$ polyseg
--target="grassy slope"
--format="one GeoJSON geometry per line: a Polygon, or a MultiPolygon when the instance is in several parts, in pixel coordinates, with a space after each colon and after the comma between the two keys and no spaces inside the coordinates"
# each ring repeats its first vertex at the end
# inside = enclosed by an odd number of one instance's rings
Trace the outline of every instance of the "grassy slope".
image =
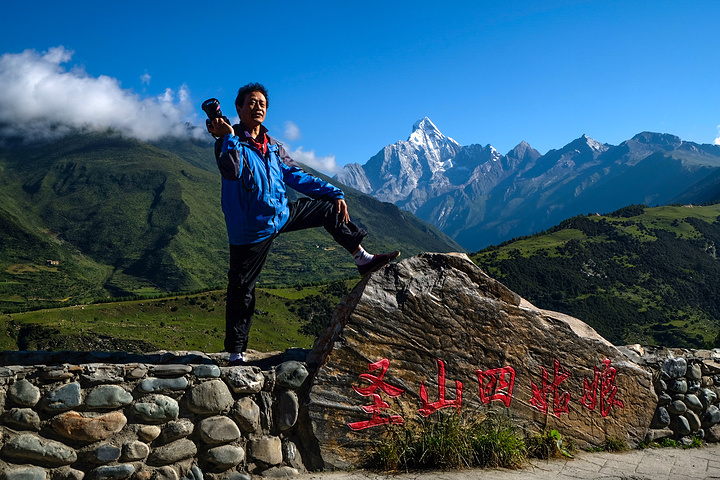
{"type": "Polygon", "coordinates": [[[176,157],[142,143],[118,138],[93,135],[69,138],[53,145],[17,150],[6,150],[0,155],[3,171],[0,195],[14,200],[2,204],[0,215],[14,221],[13,237],[25,237],[25,252],[8,251],[3,244],[0,261],[9,264],[20,263],[26,271],[48,259],[61,260],[51,275],[31,278],[3,268],[4,281],[17,281],[27,289],[39,284],[42,295],[36,295],[36,301],[72,296],[76,302],[113,294],[198,288],[209,285],[219,272],[216,266],[224,260],[222,252],[224,245],[221,215],[206,200],[209,191],[217,192],[218,181],[212,174],[188,165],[176,157]],[[54,277],[78,278],[78,271],[95,271],[88,280],[94,284],[94,289],[85,296],[72,291],[64,291],[54,277]],[[184,242],[182,234],[193,228],[199,233],[191,235],[193,242],[201,241],[203,250],[193,249],[190,242],[184,242]],[[66,253],[32,247],[61,243],[66,253]],[[188,262],[198,267],[188,271],[182,270],[188,262]],[[214,234],[202,236],[209,228],[214,234]]]}
{"type": "Polygon", "coordinates": [[[720,245],[720,204],[702,207],[669,206],[646,209],[639,216],[624,208],[617,212],[627,216],[580,216],[566,221],[554,229],[483,250],[473,256],[476,263],[509,287],[538,306],[571,314],[587,322],[615,344],[636,343],[691,347],[707,346],[715,343],[720,321],[720,309],[717,304],[720,293],[716,280],[720,274],[720,265],[715,254],[715,245],[720,245]]]}
{"type": "MultiPolygon", "coordinates": [[[[211,291],[194,295],[182,295],[152,300],[139,300],[102,304],[94,304],[3,315],[0,324],[0,350],[36,349],[85,351],[90,350],[122,350],[142,352],[164,349],[215,352],[223,350],[225,296],[223,291],[211,291]]],[[[256,313],[250,336],[250,348],[261,351],[276,351],[293,347],[310,348],[314,340],[313,336],[303,334],[298,330],[308,321],[297,312],[302,300],[321,295],[336,305],[341,298],[320,287],[294,287],[274,289],[258,289],[256,313]]],[[[354,286],[358,280],[346,281],[346,289],[354,286]]]]}
{"type": "Polygon", "coordinates": [[[19,308],[33,307],[50,302],[61,303],[70,297],[80,299],[99,298],[104,295],[104,291],[100,286],[112,270],[96,263],[81,254],[70,245],[62,241],[50,232],[25,220],[29,217],[15,214],[13,200],[6,198],[0,198],[0,247],[3,253],[0,257],[0,305],[12,309],[15,305],[19,308]],[[58,260],[61,266],[47,265],[46,260],[58,260]]]}

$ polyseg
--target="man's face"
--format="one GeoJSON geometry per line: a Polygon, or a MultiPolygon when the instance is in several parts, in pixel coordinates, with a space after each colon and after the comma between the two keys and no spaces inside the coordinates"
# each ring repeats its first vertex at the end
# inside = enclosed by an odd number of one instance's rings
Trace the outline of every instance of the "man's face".
{"type": "Polygon", "coordinates": [[[267,107],[267,102],[265,97],[260,91],[255,91],[245,96],[243,105],[237,108],[238,113],[242,123],[247,128],[254,128],[263,123],[266,115],[267,107]]]}

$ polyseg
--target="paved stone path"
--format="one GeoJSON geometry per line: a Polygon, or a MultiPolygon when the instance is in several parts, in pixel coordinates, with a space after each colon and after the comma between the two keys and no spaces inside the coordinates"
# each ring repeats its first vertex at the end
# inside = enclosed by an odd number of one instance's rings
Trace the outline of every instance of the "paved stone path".
{"type": "Polygon", "coordinates": [[[398,480],[536,480],[565,479],[642,480],[693,480],[720,479],[720,444],[707,447],[688,449],[665,448],[638,450],[621,453],[593,453],[581,452],[573,459],[554,459],[547,461],[534,460],[522,470],[490,469],[481,469],[433,472],[404,473],[392,475],[366,471],[313,473],[300,476],[301,480],[383,480],[387,479],[398,480]]]}

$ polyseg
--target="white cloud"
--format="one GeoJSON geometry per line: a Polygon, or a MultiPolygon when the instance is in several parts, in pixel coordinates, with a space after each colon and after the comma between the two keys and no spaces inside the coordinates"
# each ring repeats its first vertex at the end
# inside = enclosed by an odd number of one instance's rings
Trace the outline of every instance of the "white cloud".
{"type": "MultiPolygon", "coordinates": [[[[715,145],[720,145],[720,136],[716,138],[714,142],[715,145]]],[[[717,126],[718,130],[719,135],[720,133],[720,125],[717,126]]]]}
{"type": "Polygon", "coordinates": [[[146,72],[140,77],[142,84],[149,85],[151,80],[151,76],[146,72]]]}
{"type": "MultiPolygon", "coordinates": [[[[291,146],[286,144],[285,146],[290,155],[293,159],[321,172],[329,175],[333,175],[342,169],[336,164],[336,159],[334,155],[322,157],[318,157],[313,150],[309,151],[305,151],[302,146],[292,151],[291,146]]],[[[301,138],[301,133],[299,127],[293,121],[286,121],[284,125],[284,139],[292,142],[301,138]]]]}
{"type": "Polygon", "coordinates": [[[336,164],[336,157],[333,155],[322,157],[316,156],[314,151],[304,151],[302,146],[294,150],[289,152],[290,156],[295,160],[323,173],[330,175],[333,175],[341,170],[342,168],[336,164]]]}
{"type": "Polygon", "coordinates": [[[3,54],[0,58],[0,133],[22,136],[27,139],[35,139],[39,137],[56,137],[74,130],[89,131],[104,131],[108,129],[142,140],[154,140],[167,136],[207,136],[203,128],[191,127],[198,121],[187,88],[184,84],[176,91],[168,89],[158,98],[142,98],[130,90],[122,89],[118,80],[107,76],[91,77],[79,66],[69,70],[62,65],[71,60],[73,52],[60,46],[41,53],[34,50],[27,50],[18,54],[3,54]]]}
{"type": "Polygon", "coordinates": [[[300,139],[301,135],[299,127],[295,123],[291,121],[286,121],[285,126],[284,137],[290,141],[294,141],[300,139]]]}

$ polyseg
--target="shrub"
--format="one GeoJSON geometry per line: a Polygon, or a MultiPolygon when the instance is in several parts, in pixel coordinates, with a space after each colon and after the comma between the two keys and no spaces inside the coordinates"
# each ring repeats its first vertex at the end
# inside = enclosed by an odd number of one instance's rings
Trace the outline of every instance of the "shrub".
{"type": "Polygon", "coordinates": [[[517,429],[510,421],[509,416],[490,416],[480,425],[479,434],[473,437],[473,449],[476,461],[476,466],[487,467],[519,468],[527,457],[527,448],[523,439],[519,434],[517,429]]]}
{"type": "Polygon", "coordinates": [[[621,208],[611,213],[610,216],[627,218],[641,215],[644,213],[645,209],[650,208],[646,205],[641,204],[637,205],[634,204],[621,208]]]}
{"type": "Polygon", "coordinates": [[[607,437],[603,445],[605,451],[612,452],[620,452],[625,451],[629,449],[627,443],[622,439],[611,437],[607,437]]]}
{"type": "Polygon", "coordinates": [[[439,412],[431,418],[418,420],[410,424],[389,427],[385,439],[376,445],[370,456],[370,466],[386,470],[445,469],[473,467],[492,467],[519,468],[526,459],[526,450],[524,441],[507,416],[490,414],[482,418],[466,418],[457,413],[439,412]]]}
{"type": "Polygon", "coordinates": [[[564,456],[572,459],[575,448],[574,444],[570,443],[566,444],[562,436],[558,431],[553,429],[549,431],[547,430],[539,434],[535,434],[528,437],[527,442],[528,455],[533,458],[546,459],[564,456]]]}

